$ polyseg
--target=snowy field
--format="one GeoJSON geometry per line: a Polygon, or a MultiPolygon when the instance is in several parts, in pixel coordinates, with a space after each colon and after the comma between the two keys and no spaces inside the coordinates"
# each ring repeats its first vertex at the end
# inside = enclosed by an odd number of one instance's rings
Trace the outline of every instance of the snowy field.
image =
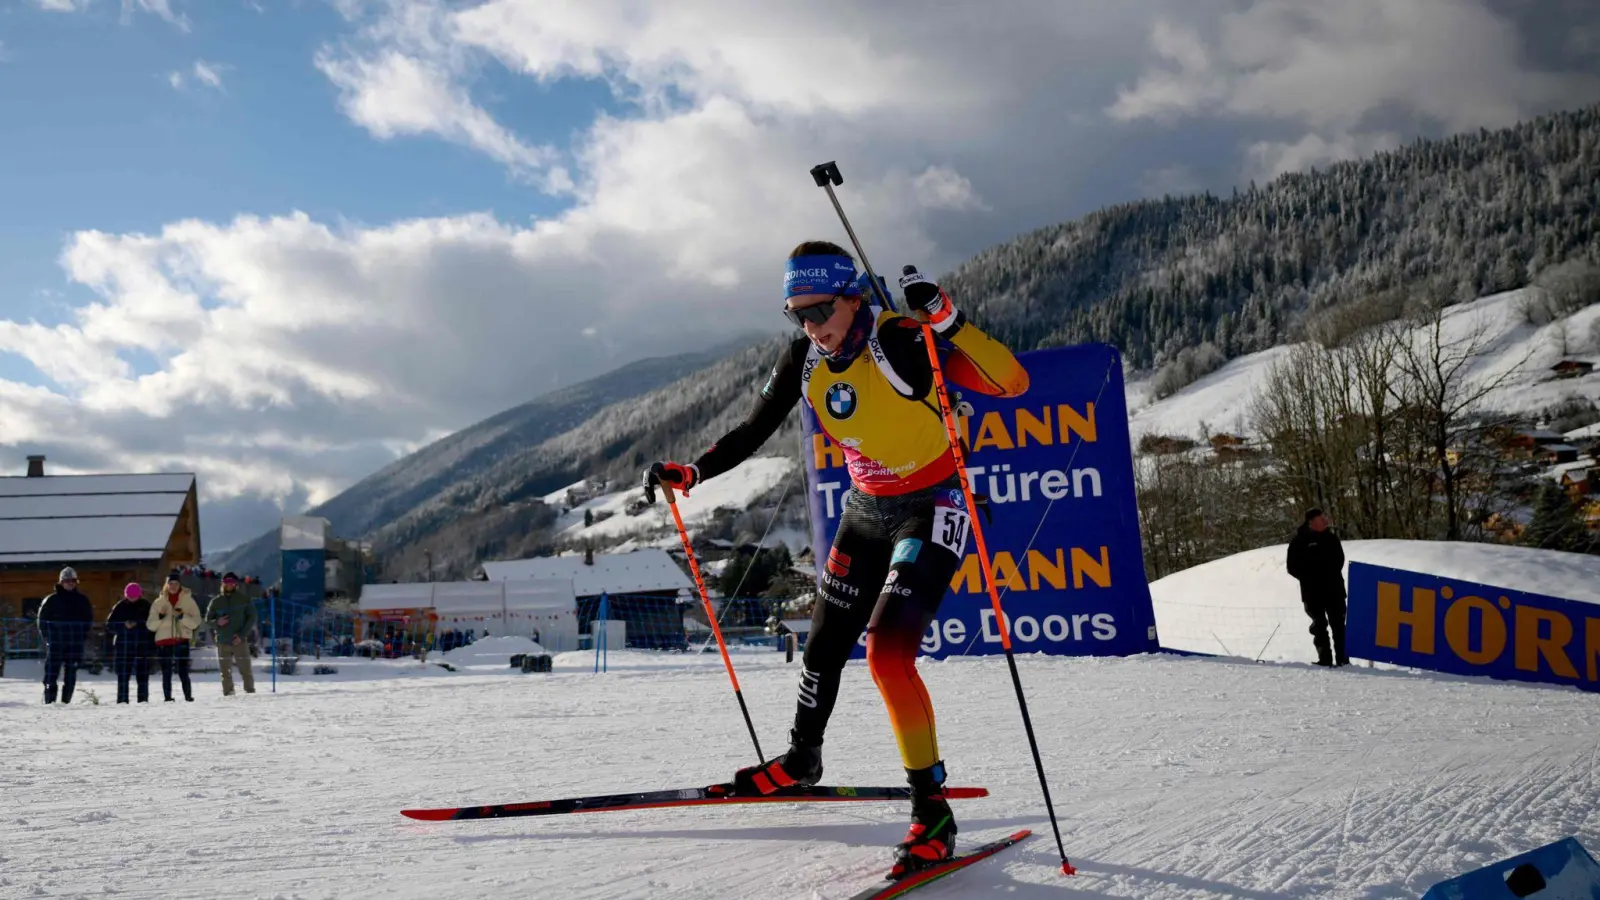
{"type": "MultiPolygon", "coordinates": [[[[899,804],[671,810],[461,823],[418,823],[398,816],[401,807],[512,801],[715,782],[755,759],[716,655],[612,653],[610,675],[589,675],[592,654],[562,654],[556,675],[510,674],[481,652],[455,673],[406,661],[338,661],[340,676],[280,678],[279,693],[221,699],[216,674],[198,677],[196,703],[113,706],[108,678],[87,678],[102,703],[41,707],[37,682],[15,663],[1,683],[0,897],[323,898],[842,898],[879,878],[908,811],[899,804]]],[[[1116,659],[1020,658],[1076,878],[1061,877],[1003,660],[982,657],[922,663],[940,714],[942,746],[955,783],[988,786],[993,796],[957,805],[966,846],[1025,825],[1035,838],[918,896],[1042,898],[1415,898],[1437,880],[1571,834],[1600,849],[1600,697],[1578,691],[1395,672],[1155,655],[1116,659]]],[[[851,665],[824,753],[829,783],[900,784],[903,778],[885,716],[864,666],[851,665]]],[[[796,669],[771,651],[736,654],[746,695],[769,753],[777,751],[793,706],[796,669]]]]}

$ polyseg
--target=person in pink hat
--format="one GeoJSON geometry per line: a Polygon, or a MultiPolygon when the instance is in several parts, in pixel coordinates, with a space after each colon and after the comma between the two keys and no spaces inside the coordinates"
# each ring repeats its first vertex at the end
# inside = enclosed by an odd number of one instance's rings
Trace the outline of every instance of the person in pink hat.
{"type": "Polygon", "coordinates": [[[130,703],[130,681],[136,681],[137,702],[148,702],[151,661],[155,651],[154,636],[147,626],[152,602],[144,598],[141,586],[132,582],[124,588],[123,597],[112,609],[106,623],[107,634],[112,643],[112,665],[117,678],[117,703],[130,703]]]}

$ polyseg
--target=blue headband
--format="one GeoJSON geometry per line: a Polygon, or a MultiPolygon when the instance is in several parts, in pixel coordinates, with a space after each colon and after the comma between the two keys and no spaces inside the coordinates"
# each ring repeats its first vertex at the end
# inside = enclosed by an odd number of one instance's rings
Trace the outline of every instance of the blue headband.
{"type": "Polygon", "coordinates": [[[787,261],[784,282],[786,299],[797,296],[832,295],[859,296],[861,291],[853,264],[848,257],[833,255],[815,255],[794,258],[787,261]]]}

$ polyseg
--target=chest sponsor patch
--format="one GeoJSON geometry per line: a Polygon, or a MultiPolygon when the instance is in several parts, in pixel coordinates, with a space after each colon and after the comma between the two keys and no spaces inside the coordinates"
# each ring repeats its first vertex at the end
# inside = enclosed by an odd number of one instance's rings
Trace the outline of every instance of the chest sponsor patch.
{"type": "Polygon", "coordinates": [[[836,382],[828,388],[825,397],[825,408],[832,418],[841,420],[850,418],[856,410],[858,403],[857,389],[851,384],[844,382],[836,382]]]}

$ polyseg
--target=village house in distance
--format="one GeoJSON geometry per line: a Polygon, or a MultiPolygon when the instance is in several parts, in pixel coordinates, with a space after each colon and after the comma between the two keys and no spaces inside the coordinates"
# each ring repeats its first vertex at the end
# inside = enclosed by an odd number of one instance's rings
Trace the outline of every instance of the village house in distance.
{"type": "Polygon", "coordinates": [[[72,566],[80,575],[80,589],[93,601],[95,621],[103,621],[129,582],[138,582],[152,591],[172,568],[199,565],[201,554],[196,478],[193,473],[141,474],[46,475],[44,456],[28,456],[25,476],[0,476],[0,618],[33,617],[41,600],[53,591],[61,567],[72,566]]]}

